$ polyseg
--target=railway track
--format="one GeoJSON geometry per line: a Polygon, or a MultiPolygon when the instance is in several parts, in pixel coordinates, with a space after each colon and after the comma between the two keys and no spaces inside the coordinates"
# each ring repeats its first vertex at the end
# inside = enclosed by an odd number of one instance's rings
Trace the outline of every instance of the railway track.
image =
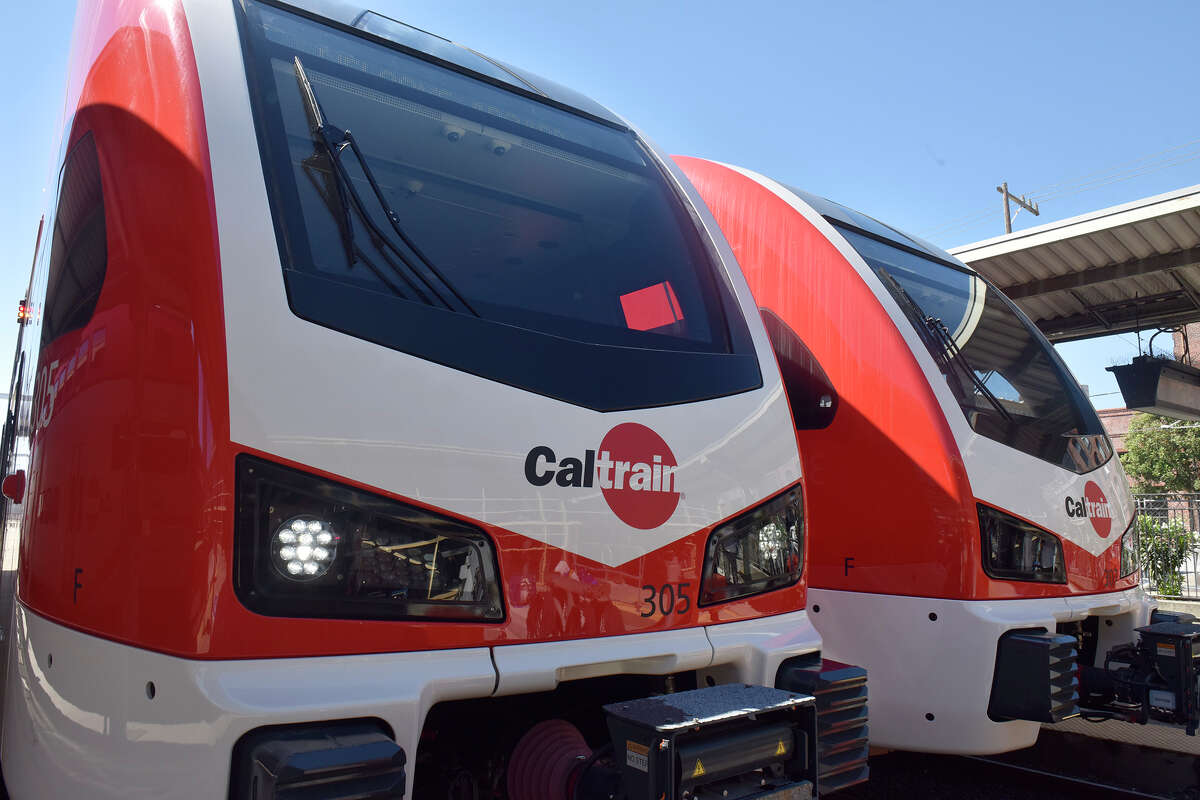
{"type": "Polygon", "coordinates": [[[1148,798],[1154,800],[1200,800],[1200,762],[1194,756],[1093,739],[1075,734],[1043,733],[1037,746],[1014,753],[984,757],[967,757],[895,752],[871,758],[871,781],[833,795],[841,800],[898,800],[922,797],[961,800],[1049,800],[1053,798],[1086,798],[1090,800],[1122,800],[1126,798],[1148,798]]]}

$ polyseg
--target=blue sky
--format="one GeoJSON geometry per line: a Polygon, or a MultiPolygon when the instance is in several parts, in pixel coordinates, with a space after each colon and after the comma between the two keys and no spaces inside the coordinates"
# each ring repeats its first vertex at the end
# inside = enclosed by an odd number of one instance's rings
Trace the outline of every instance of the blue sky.
{"type": "MultiPolygon", "coordinates": [[[[948,248],[1003,233],[998,184],[1005,179],[1016,193],[1027,193],[1128,165],[1125,175],[1168,163],[1168,168],[1043,200],[1040,219],[1021,212],[1014,224],[1019,229],[1200,182],[1200,123],[1195,87],[1200,4],[1190,0],[1136,4],[1125,2],[759,2],[509,2],[466,0],[376,0],[370,7],[581,90],[625,115],[668,151],[737,163],[844,203],[948,248]]],[[[9,157],[0,205],[0,307],[10,304],[13,322],[0,325],[0,358],[9,358],[16,338],[15,305],[24,293],[60,118],[74,2],[44,0],[38,3],[0,3],[0,141],[9,157]]],[[[1136,337],[1132,334],[1063,346],[1060,350],[1099,408],[1121,404],[1105,368],[1136,354],[1136,337]]]]}

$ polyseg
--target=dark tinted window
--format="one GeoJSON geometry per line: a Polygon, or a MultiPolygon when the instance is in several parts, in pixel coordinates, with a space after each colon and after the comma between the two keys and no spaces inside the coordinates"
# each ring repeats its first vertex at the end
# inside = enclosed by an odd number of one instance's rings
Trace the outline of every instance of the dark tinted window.
{"type": "Polygon", "coordinates": [[[975,432],[1074,471],[1083,472],[1097,467],[1111,456],[1111,450],[1094,410],[1051,346],[998,290],[973,272],[937,261],[845,228],[841,231],[894,296],[940,366],[975,432]]]}
{"type": "Polygon", "coordinates": [[[689,401],[755,388],[760,382],[747,331],[693,221],[661,169],[633,134],[440,66],[358,34],[253,2],[246,18],[248,66],[292,309],[304,318],[460,369],[602,410],[689,401]],[[344,175],[311,132],[297,57],[336,141],[349,129],[363,154],[361,161],[349,146],[339,150],[344,175]]]}
{"type": "Polygon", "coordinates": [[[70,150],[63,167],[58,203],[53,226],[46,302],[42,333],[42,343],[51,341],[67,331],[83,327],[93,314],[105,276],[107,257],[105,214],[97,151],[93,137],[88,132],[70,150]]]}
{"type": "Polygon", "coordinates": [[[760,312],[780,370],[795,427],[799,430],[814,430],[829,427],[837,413],[838,396],[822,367],[802,340],[779,316],[769,309],[761,307],[760,312]]]}

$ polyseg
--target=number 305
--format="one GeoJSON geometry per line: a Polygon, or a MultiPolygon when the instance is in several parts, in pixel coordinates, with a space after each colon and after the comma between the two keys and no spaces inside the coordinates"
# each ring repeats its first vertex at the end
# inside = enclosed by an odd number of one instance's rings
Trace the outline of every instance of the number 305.
{"type": "Polygon", "coordinates": [[[667,583],[657,588],[652,585],[645,585],[641,588],[646,594],[642,601],[649,607],[640,614],[644,619],[657,615],[684,614],[691,610],[691,599],[687,591],[691,584],[687,582],[682,582],[677,584],[667,583]]]}

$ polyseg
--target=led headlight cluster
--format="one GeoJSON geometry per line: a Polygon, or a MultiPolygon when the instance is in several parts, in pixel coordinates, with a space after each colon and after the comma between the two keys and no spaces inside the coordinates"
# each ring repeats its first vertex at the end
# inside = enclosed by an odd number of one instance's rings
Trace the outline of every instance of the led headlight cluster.
{"type": "Polygon", "coordinates": [[[998,510],[979,504],[978,512],[982,538],[983,567],[986,574],[996,579],[1056,583],[1067,583],[1062,543],[1054,534],[998,510]]]}
{"type": "Polygon", "coordinates": [[[235,588],[241,601],[253,611],[281,617],[410,618],[492,621],[504,619],[494,548],[483,531],[445,516],[244,455],[238,459],[238,479],[235,588]]]}
{"type": "Polygon", "coordinates": [[[801,488],[797,486],[714,530],[708,541],[699,601],[700,605],[712,604],[792,585],[799,580],[803,569],[804,539],[803,498],[801,488]]]}
{"type": "Polygon", "coordinates": [[[276,566],[287,577],[297,580],[306,580],[322,576],[328,571],[336,551],[336,541],[329,522],[311,517],[296,517],[286,522],[275,532],[272,545],[276,566]]]}

